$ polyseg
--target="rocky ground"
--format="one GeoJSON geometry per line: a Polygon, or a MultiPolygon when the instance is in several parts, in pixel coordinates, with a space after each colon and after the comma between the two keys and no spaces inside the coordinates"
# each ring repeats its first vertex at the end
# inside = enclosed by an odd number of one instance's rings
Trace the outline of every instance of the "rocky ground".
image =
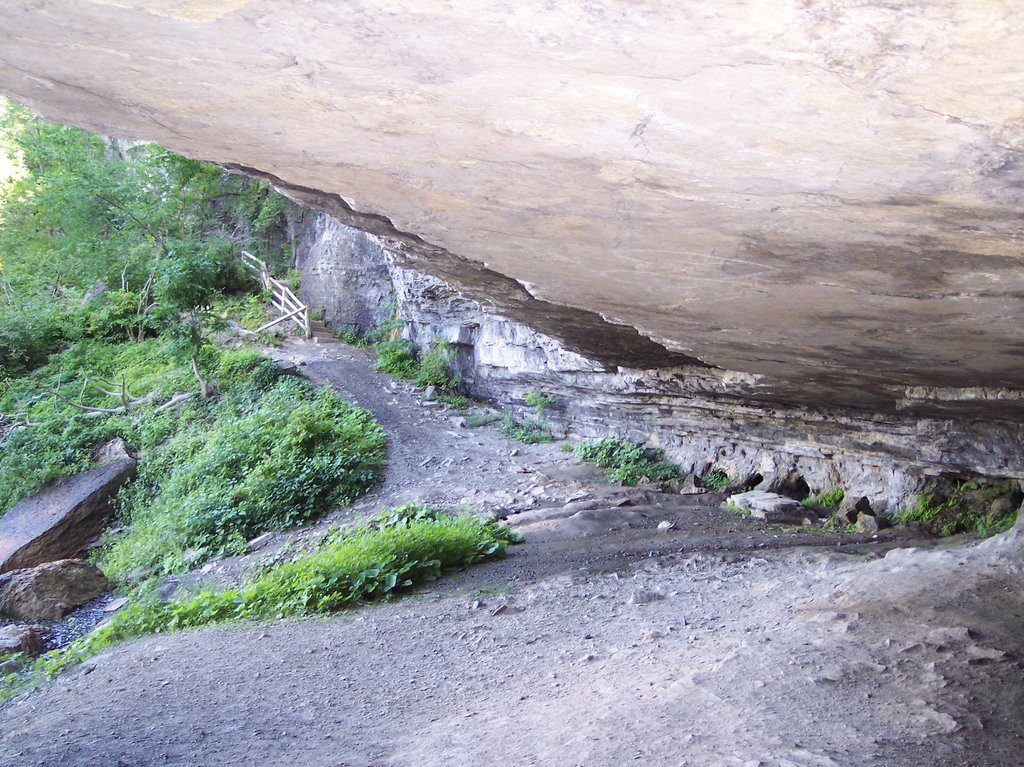
{"type": "MultiPolygon", "coordinates": [[[[1023,528],[989,541],[910,542],[894,533],[857,537],[796,528],[774,528],[717,507],[721,496],[682,496],[612,487],[555,445],[527,446],[510,442],[491,427],[463,428],[459,416],[422,401],[421,394],[371,371],[369,352],[348,347],[293,344],[283,350],[311,379],[328,381],[374,413],[389,433],[392,460],[383,486],[331,522],[411,499],[505,513],[528,538],[506,558],[454,574],[413,597],[314,620],[223,627],[143,639],[115,649],[0,710],[0,765],[324,765],[727,765],[1020,767],[1024,750],[1024,635],[1023,528]]],[[[208,573],[228,580],[253,560],[273,556],[287,538],[279,534],[248,558],[215,564],[208,573]]]]}

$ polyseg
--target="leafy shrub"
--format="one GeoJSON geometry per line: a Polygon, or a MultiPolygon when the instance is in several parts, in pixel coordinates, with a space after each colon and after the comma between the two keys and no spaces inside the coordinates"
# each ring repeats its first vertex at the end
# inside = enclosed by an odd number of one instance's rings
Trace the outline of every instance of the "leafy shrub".
{"type": "Polygon", "coordinates": [[[403,340],[387,340],[376,342],[375,347],[377,355],[376,370],[399,378],[412,379],[417,375],[418,363],[413,346],[410,342],[403,340]]]}
{"type": "Polygon", "coordinates": [[[116,407],[118,402],[92,388],[83,389],[85,380],[101,377],[123,381],[130,392],[136,395],[153,393],[159,397],[191,389],[191,378],[181,360],[176,358],[174,346],[159,339],[151,339],[141,343],[109,344],[93,341],[80,341],[52,358],[48,364],[29,375],[9,380],[0,398],[0,412],[21,415],[35,425],[30,428],[15,428],[0,443],[0,513],[49,482],[82,471],[90,465],[92,448],[118,435],[136,447],[142,442],[140,433],[151,419],[166,424],[173,414],[154,414],[151,408],[142,408],[128,415],[117,413],[95,418],[59,400],[47,391],[61,391],[68,398],[93,406],[116,407]]]}
{"type": "Polygon", "coordinates": [[[60,345],[77,336],[80,332],[75,323],[77,317],[74,313],[70,314],[53,301],[40,300],[0,305],[0,368],[10,377],[20,376],[44,364],[50,355],[56,351],[60,345]]]}
{"type": "Polygon", "coordinates": [[[127,533],[113,540],[101,555],[107,574],[120,579],[140,568],[153,573],[169,573],[218,553],[241,553],[247,539],[266,531],[304,522],[325,511],[332,504],[349,502],[372,485],[384,456],[384,432],[368,412],[343,401],[329,388],[315,389],[302,379],[280,379],[257,400],[251,391],[229,396],[215,406],[212,419],[177,433],[139,473],[140,489],[130,496],[123,512],[131,527],[127,533]]]}
{"type": "Polygon", "coordinates": [[[554,403],[553,400],[540,391],[531,389],[525,393],[524,401],[527,405],[533,408],[538,418],[542,418],[544,409],[554,403]]]}
{"type": "Polygon", "coordinates": [[[502,423],[502,432],[509,438],[528,444],[549,443],[555,440],[547,423],[530,419],[522,420],[517,419],[510,413],[506,413],[502,423]]]}
{"type": "Polygon", "coordinates": [[[595,441],[590,440],[579,443],[574,450],[576,456],[579,460],[593,463],[605,470],[610,480],[629,485],[635,485],[644,480],[669,480],[679,477],[679,470],[677,466],[665,460],[663,450],[647,447],[641,443],[610,437],[595,441]]]}
{"type": "Polygon", "coordinates": [[[986,537],[1008,530],[1016,520],[1022,497],[1020,485],[1015,481],[996,483],[985,483],[961,480],[951,487],[948,482],[941,481],[928,492],[920,494],[912,507],[899,511],[893,518],[899,523],[919,523],[934,534],[945,536],[974,531],[979,537],[986,537]],[[1005,499],[1003,512],[993,512],[992,505],[998,499],[1005,499]]]}
{"type": "Polygon", "coordinates": [[[458,383],[450,370],[455,354],[453,346],[449,342],[435,341],[431,345],[428,351],[420,356],[413,380],[416,385],[423,387],[432,386],[441,391],[450,391],[455,389],[458,383]]]}
{"type": "Polygon", "coordinates": [[[377,353],[376,370],[393,376],[410,380],[418,386],[424,387],[433,386],[442,393],[454,391],[459,383],[449,370],[454,357],[454,349],[449,342],[435,341],[426,353],[418,355],[412,343],[405,339],[379,341],[374,345],[377,353]]]}
{"type": "Polygon", "coordinates": [[[705,487],[719,491],[729,486],[731,481],[727,473],[722,468],[713,468],[704,475],[701,479],[701,484],[705,487]]]}

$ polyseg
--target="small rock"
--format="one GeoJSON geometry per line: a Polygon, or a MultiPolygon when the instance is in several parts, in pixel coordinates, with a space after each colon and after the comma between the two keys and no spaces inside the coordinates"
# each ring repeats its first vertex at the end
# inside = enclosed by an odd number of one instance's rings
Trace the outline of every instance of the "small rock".
{"type": "Polygon", "coordinates": [[[726,503],[749,511],[752,517],[765,520],[770,523],[783,524],[803,524],[808,515],[810,510],[798,501],[770,492],[754,490],[729,496],[726,503]]]}
{"type": "Polygon", "coordinates": [[[867,534],[873,534],[878,532],[880,528],[877,519],[873,516],[862,514],[857,518],[856,527],[858,533],[867,534]]]}
{"type": "Polygon", "coordinates": [[[836,526],[843,527],[856,523],[858,518],[863,515],[874,517],[877,516],[870,503],[867,497],[863,496],[858,497],[852,496],[846,496],[842,501],[838,511],[832,516],[832,524],[836,526]]]}
{"type": "Polygon", "coordinates": [[[669,520],[662,520],[657,526],[658,531],[666,532],[677,529],[677,527],[675,523],[669,520]]]}
{"type": "Polygon", "coordinates": [[[651,590],[638,589],[633,591],[629,599],[629,604],[639,605],[648,604],[665,599],[664,594],[651,590]]]}
{"type": "Polygon", "coordinates": [[[19,625],[0,626],[0,654],[21,653],[34,657],[42,653],[44,649],[44,637],[47,632],[46,628],[41,626],[19,625]]]}
{"type": "Polygon", "coordinates": [[[114,600],[105,605],[102,609],[103,612],[110,613],[118,611],[128,603],[128,598],[123,597],[114,600]]]}
{"type": "Polygon", "coordinates": [[[988,521],[994,521],[1008,515],[1017,509],[1016,505],[1013,498],[1009,496],[1002,496],[991,502],[987,516],[988,521]]]}
{"type": "Polygon", "coordinates": [[[273,537],[273,532],[267,532],[256,537],[250,540],[247,545],[247,552],[250,553],[257,551],[266,545],[273,537]]]}

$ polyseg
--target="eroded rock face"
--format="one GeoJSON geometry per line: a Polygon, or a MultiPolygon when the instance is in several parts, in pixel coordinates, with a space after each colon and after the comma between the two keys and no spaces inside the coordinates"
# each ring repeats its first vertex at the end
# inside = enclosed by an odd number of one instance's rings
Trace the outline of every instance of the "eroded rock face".
{"type": "Polygon", "coordinates": [[[0,17],[0,90],[50,115],[110,134],[153,140],[187,154],[269,174],[296,197],[381,236],[412,265],[603,364],[641,369],[704,365],[749,376],[737,389],[746,403],[858,410],[880,416],[1024,421],[1020,205],[1024,200],[1024,117],[1020,105],[1024,6],[1009,0],[892,3],[845,0],[787,0],[771,3],[652,0],[559,5],[539,2],[468,4],[290,2],[286,0],[54,0],[13,5],[0,17]]]}
{"type": "Polygon", "coordinates": [[[682,362],[672,368],[611,366],[567,348],[561,341],[465,295],[450,284],[409,267],[402,253],[385,248],[384,240],[349,228],[325,216],[326,221],[312,222],[296,253],[302,272],[303,299],[315,306],[323,299],[326,316],[336,318],[336,327],[365,307],[366,297],[353,290],[335,290],[336,274],[347,274],[354,284],[369,286],[366,296],[388,296],[387,317],[393,313],[404,322],[403,334],[424,351],[437,339],[453,343],[460,380],[469,393],[506,405],[523,406],[528,391],[541,391],[553,400],[543,416],[576,436],[600,437],[612,434],[646,440],[662,447],[684,470],[701,475],[713,467],[724,469],[734,481],[803,498],[809,493],[843,486],[851,498],[859,498],[883,512],[910,500],[928,479],[942,473],[1024,477],[1024,460],[1019,449],[1024,433],[1020,425],[993,420],[967,423],[902,416],[869,416],[855,410],[758,405],[746,399],[752,378],[682,362]]]}

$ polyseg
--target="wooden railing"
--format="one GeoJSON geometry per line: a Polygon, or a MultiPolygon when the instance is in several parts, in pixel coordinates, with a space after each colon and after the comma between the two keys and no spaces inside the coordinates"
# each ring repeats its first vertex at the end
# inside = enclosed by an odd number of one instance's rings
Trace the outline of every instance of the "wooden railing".
{"type": "Polygon", "coordinates": [[[308,307],[301,303],[289,287],[270,275],[267,265],[259,259],[246,251],[241,251],[242,263],[253,272],[258,274],[262,290],[269,290],[271,294],[271,303],[281,312],[280,316],[260,327],[254,332],[258,333],[289,319],[295,322],[304,333],[307,339],[312,337],[311,319],[308,307]]]}

